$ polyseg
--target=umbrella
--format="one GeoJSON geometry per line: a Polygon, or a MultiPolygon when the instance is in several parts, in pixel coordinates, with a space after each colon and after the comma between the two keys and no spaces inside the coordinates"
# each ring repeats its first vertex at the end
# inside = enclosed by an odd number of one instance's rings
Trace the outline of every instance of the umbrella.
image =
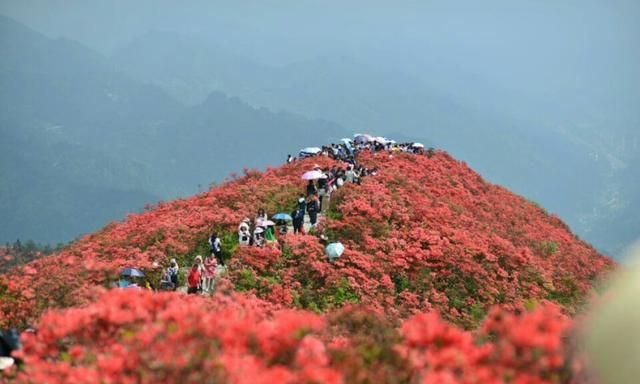
{"type": "Polygon", "coordinates": [[[14,365],[15,361],[12,357],[6,357],[2,356],[4,357],[0,357],[0,371],[4,370],[14,365]]]}
{"type": "Polygon", "coordinates": [[[262,226],[271,226],[276,224],[273,221],[269,220],[266,220],[262,221],[262,226]]]}
{"type": "Polygon", "coordinates": [[[272,219],[276,220],[280,220],[291,221],[292,219],[292,218],[289,214],[283,213],[279,213],[272,216],[272,219]]]}
{"type": "Polygon", "coordinates": [[[305,172],[302,176],[302,179],[305,180],[313,180],[323,178],[324,174],[323,173],[319,171],[314,170],[312,171],[305,172]]]}
{"type": "Polygon", "coordinates": [[[139,277],[143,277],[145,276],[144,273],[137,269],[133,268],[126,268],[122,270],[120,275],[122,276],[139,277]]]}
{"type": "Polygon", "coordinates": [[[415,148],[424,148],[424,145],[421,143],[413,143],[411,146],[415,148]]]}
{"type": "Polygon", "coordinates": [[[325,249],[325,252],[329,259],[331,260],[339,258],[343,253],[345,248],[344,247],[341,243],[337,242],[338,243],[332,243],[328,245],[325,249]]]}
{"type": "Polygon", "coordinates": [[[376,137],[372,140],[375,141],[381,144],[386,145],[388,141],[387,140],[386,138],[382,137],[376,137]]]}
{"type": "Polygon", "coordinates": [[[317,147],[308,147],[300,150],[300,153],[316,154],[322,151],[322,149],[317,147]]]}
{"type": "Polygon", "coordinates": [[[354,142],[358,144],[363,144],[369,142],[373,140],[373,138],[371,135],[365,134],[356,134],[354,137],[354,142]]]}

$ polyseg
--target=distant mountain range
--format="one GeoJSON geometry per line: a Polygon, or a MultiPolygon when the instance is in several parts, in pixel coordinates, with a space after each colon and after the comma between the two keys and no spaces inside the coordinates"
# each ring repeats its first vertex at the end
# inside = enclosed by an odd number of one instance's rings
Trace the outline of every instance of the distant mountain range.
{"type": "MultiPolygon", "coordinates": [[[[111,58],[114,65],[139,80],[156,85],[187,105],[200,102],[214,89],[246,100],[254,106],[289,111],[310,117],[334,121],[354,131],[369,131],[393,136],[400,132],[406,137],[444,148],[471,164],[490,180],[507,186],[562,216],[580,235],[593,240],[599,248],[610,254],[617,254],[640,233],[635,230],[610,230],[624,212],[638,212],[638,194],[623,170],[633,163],[634,151],[619,149],[627,138],[639,140],[634,132],[604,131],[579,121],[567,121],[561,112],[574,106],[554,106],[545,101],[513,93],[487,84],[486,89],[470,88],[465,90],[465,78],[427,82],[369,62],[362,62],[346,56],[323,57],[282,67],[268,66],[228,51],[207,39],[167,32],[151,32],[139,38],[115,52],[111,58]],[[444,83],[459,87],[445,91],[444,83]],[[612,199],[617,200],[618,208],[611,206],[612,199]]],[[[590,122],[597,113],[590,111],[584,116],[590,122]]],[[[429,79],[429,73],[425,72],[420,79],[429,79]]]]}
{"type": "Polygon", "coordinates": [[[638,159],[638,135],[631,129],[624,132],[603,130],[601,125],[561,120],[544,101],[528,99],[517,106],[509,101],[517,96],[487,87],[485,100],[478,101],[483,90],[471,89],[467,98],[462,75],[457,89],[448,91],[422,80],[429,78],[428,67],[420,78],[343,55],[328,56],[280,67],[265,65],[229,51],[204,38],[167,32],[148,33],[106,57],[68,39],[50,39],[8,18],[0,17],[0,189],[1,241],[31,238],[39,242],[59,242],[90,231],[147,203],[194,193],[246,166],[259,167],[280,163],[287,153],[303,146],[322,144],[357,131],[388,135],[401,140],[417,140],[444,149],[474,166],[487,180],[504,185],[560,215],[576,232],[604,252],[615,256],[640,234],[637,171],[632,166],[638,159]],[[500,110],[508,102],[512,114],[500,110]],[[541,109],[553,117],[535,115],[541,109]]]}
{"type": "Polygon", "coordinates": [[[339,125],[288,114],[258,109],[220,94],[213,94],[199,105],[188,107],[170,97],[159,87],[142,83],[119,72],[107,59],[85,47],[65,39],[50,39],[8,18],[0,17],[0,218],[0,242],[13,241],[17,238],[53,243],[70,240],[79,235],[96,230],[111,220],[121,219],[125,213],[139,211],[145,204],[194,193],[234,171],[241,171],[244,166],[261,167],[282,163],[288,149],[298,148],[344,134],[339,125]]]}

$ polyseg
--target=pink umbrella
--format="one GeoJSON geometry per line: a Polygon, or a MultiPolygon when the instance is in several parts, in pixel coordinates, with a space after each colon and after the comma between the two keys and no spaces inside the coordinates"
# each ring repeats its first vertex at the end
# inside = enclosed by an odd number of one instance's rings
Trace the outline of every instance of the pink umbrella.
{"type": "Polygon", "coordinates": [[[305,172],[302,176],[302,179],[305,180],[314,180],[318,179],[323,178],[324,174],[323,173],[319,171],[314,170],[312,171],[305,172]]]}

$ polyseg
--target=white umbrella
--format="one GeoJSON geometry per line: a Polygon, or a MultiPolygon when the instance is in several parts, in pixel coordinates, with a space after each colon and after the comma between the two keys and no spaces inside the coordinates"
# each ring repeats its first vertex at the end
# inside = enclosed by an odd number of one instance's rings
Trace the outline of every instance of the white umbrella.
{"type": "Polygon", "coordinates": [[[312,170],[312,171],[305,172],[302,176],[302,179],[305,180],[314,180],[319,179],[324,177],[324,174],[321,172],[316,170],[312,170]]]}
{"type": "Polygon", "coordinates": [[[345,249],[342,243],[336,242],[338,243],[332,243],[328,245],[325,249],[326,254],[330,260],[334,260],[340,257],[343,253],[345,249]]]}
{"type": "Polygon", "coordinates": [[[387,143],[387,139],[383,137],[376,137],[372,140],[377,142],[384,145],[387,143]]]}
{"type": "Polygon", "coordinates": [[[0,371],[4,370],[14,365],[15,361],[12,357],[0,357],[0,371]]]}
{"type": "Polygon", "coordinates": [[[308,147],[300,150],[301,153],[316,154],[322,151],[321,148],[315,147],[308,147]]]}
{"type": "Polygon", "coordinates": [[[411,146],[415,148],[424,148],[424,145],[421,143],[413,143],[411,146]]]}
{"type": "Polygon", "coordinates": [[[373,141],[373,137],[371,135],[365,134],[356,134],[354,137],[354,142],[358,144],[363,144],[368,142],[373,141]]]}
{"type": "Polygon", "coordinates": [[[276,224],[273,221],[269,220],[266,220],[262,221],[262,226],[272,226],[276,224]]]}

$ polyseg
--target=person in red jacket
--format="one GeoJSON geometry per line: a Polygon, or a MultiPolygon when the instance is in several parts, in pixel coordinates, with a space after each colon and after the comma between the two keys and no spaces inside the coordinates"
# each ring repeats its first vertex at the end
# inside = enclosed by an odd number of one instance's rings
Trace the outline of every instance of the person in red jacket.
{"type": "Polygon", "coordinates": [[[199,264],[194,264],[188,276],[188,287],[187,294],[195,294],[200,291],[201,287],[201,274],[199,270],[199,264]]]}

